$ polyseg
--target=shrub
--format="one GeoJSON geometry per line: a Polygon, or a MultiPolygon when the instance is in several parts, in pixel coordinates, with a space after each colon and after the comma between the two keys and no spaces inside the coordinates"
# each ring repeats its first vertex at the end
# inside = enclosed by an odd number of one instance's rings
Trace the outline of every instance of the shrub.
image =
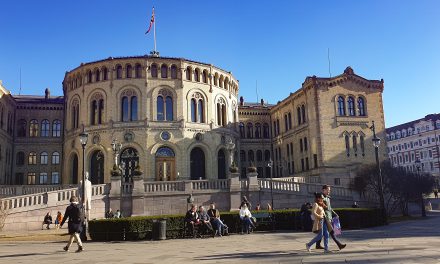
{"type": "MultiPolygon", "coordinates": [[[[141,240],[148,240],[152,238],[152,228],[154,220],[162,219],[166,219],[166,232],[167,238],[177,238],[182,237],[184,228],[184,215],[163,215],[161,216],[138,216],[134,217],[93,220],[89,222],[89,232],[92,240],[99,241],[141,240]]],[[[336,213],[340,216],[341,224],[343,229],[350,229],[372,227],[384,224],[380,209],[350,208],[343,208],[341,209],[335,209],[336,213]]],[[[275,220],[274,230],[301,230],[301,219],[299,210],[295,209],[285,209],[287,210],[261,211],[258,212],[269,212],[275,220]]],[[[229,233],[239,233],[241,230],[241,223],[239,217],[238,212],[223,212],[221,215],[222,220],[229,228],[229,233]]],[[[257,225],[257,231],[271,231],[274,229],[270,223],[265,225],[257,225]]]]}

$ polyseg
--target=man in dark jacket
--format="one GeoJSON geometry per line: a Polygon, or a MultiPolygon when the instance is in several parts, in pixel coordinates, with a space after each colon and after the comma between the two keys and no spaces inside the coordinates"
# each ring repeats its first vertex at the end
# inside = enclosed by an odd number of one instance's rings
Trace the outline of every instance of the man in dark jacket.
{"type": "Polygon", "coordinates": [[[198,217],[199,222],[201,223],[201,227],[203,227],[203,231],[206,233],[211,232],[212,235],[215,236],[215,232],[211,224],[209,215],[207,213],[204,207],[203,206],[199,206],[198,217]]]}
{"type": "Polygon", "coordinates": [[[78,198],[73,195],[70,199],[71,204],[67,207],[62,221],[59,227],[62,227],[66,220],[69,219],[68,226],[68,233],[70,234],[70,238],[68,243],[63,249],[67,252],[75,239],[78,246],[77,252],[83,251],[82,240],[81,242],[80,235],[83,227],[84,217],[83,211],[81,207],[78,203],[78,198]]]}
{"type": "Polygon", "coordinates": [[[195,238],[196,234],[196,227],[201,224],[200,223],[196,209],[196,205],[192,204],[194,205],[191,205],[191,209],[187,211],[185,218],[186,225],[190,232],[195,238]]]}

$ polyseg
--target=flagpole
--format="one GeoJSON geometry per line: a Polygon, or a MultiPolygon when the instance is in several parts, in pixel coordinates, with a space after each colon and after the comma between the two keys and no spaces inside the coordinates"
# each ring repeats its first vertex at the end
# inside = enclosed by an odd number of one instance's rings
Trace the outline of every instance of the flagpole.
{"type": "MultiPolygon", "coordinates": [[[[153,27],[154,33],[154,54],[157,54],[156,43],[156,18],[154,13],[154,26],[153,24],[154,29],[153,27]]],[[[153,14],[154,12],[154,6],[153,8],[153,14]]]]}

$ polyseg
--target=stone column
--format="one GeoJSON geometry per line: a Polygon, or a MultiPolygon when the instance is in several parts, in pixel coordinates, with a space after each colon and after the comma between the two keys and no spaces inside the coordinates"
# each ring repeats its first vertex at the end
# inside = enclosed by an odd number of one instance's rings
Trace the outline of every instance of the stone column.
{"type": "Polygon", "coordinates": [[[121,196],[121,176],[114,176],[112,175],[110,179],[111,179],[111,183],[109,195],[109,207],[112,208],[112,209],[115,213],[117,209],[120,209],[121,201],[120,202],[121,196]]]}
{"type": "Polygon", "coordinates": [[[142,175],[136,175],[134,176],[133,177],[133,183],[132,198],[131,196],[132,202],[132,216],[144,215],[145,214],[144,207],[144,196],[145,192],[144,185],[144,181],[142,175]]]}
{"type": "Polygon", "coordinates": [[[230,173],[230,179],[229,177],[230,185],[230,211],[235,211],[239,209],[241,201],[241,189],[239,177],[240,173],[230,173]]]}

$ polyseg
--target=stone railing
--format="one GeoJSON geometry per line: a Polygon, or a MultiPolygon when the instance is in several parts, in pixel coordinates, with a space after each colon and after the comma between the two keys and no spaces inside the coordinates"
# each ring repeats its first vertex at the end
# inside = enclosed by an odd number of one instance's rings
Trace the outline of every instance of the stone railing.
{"type": "Polygon", "coordinates": [[[166,192],[172,192],[185,191],[185,182],[181,181],[167,181],[163,182],[148,182],[144,183],[145,192],[147,193],[166,192]]]}
{"type": "Polygon", "coordinates": [[[1,186],[0,189],[0,196],[9,196],[24,195],[40,193],[49,192],[53,191],[66,189],[70,188],[74,188],[77,186],[75,185],[12,185],[8,186],[1,186]]]}
{"type": "Polygon", "coordinates": [[[218,180],[200,180],[192,181],[192,190],[225,190],[229,189],[229,180],[227,179],[222,179],[218,180]]]}
{"type": "Polygon", "coordinates": [[[133,189],[133,183],[123,183],[122,186],[122,192],[124,195],[128,195],[132,193],[133,189]]]}
{"type": "Polygon", "coordinates": [[[248,189],[249,183],[250,182],[246,179],[242,179],[244,180],[240,180],[240,187],[243,191],[244,190],[248,189]]]}
{"type": "MultiPolygon", "coordinates": [[[[272,180],[272,188],[273,190],[291,192],[299,192],[301,191],[300,187],[302,183],[297,183],[290,181],[286,181],[272,180]]],[[[265,190],[271,189],[271,180],[269,179],[259,179],[259,187],[262,189],[267,189],[265,190]]]]}
{"type": "Polygon", "coordinates": [[[33,206],[44,205],[47,201],[46,197],[48,196],[43,193],[39,193],[41,194],[34,194],[18,196],[11,198],[4,198],[1,200],[2,204],[2,208],[8,211],[19,208],[21,208],[33,206]]]}
{"type": "Polygon", "coordinates": [[[204,180],[182,181],[176,181],[154,182],[144,182],[144,189],[145,193],[153,193],[184,192],[204,191],[208,190],[215,191],[229,190],[230,183],[228,179],[222,179],[218,180],[204,180]]]}

